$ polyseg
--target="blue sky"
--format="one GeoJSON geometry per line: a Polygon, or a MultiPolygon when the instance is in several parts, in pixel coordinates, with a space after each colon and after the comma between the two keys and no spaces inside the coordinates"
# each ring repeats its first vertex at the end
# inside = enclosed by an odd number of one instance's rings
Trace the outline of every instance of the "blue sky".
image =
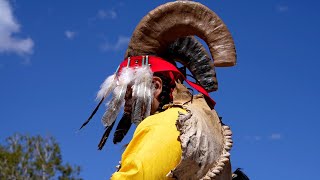
{"type": "MultiPolygon", "coordinates": [[[[168,1],[90,0],[75,1],[49,0],[38,1],[34,0],[0,0],[0,115],[1,119],[0,134],[1,141],[14,133],[52,135],[60,143],[65,161],[82,166],[83,170],[81,174],[85,179],[108,179],[120,159],[123,144],[129,142],[130,134],[121,145],[114,145],[109,141],[102,151],[97,151],[97,145],[103,132],[103,127],[100,121],[103,109],[99,112],[88,126],[78,133],[77,130],[96,105],[94,99],[100,85],[107,76],[114,72],[123,57],[132,32],[142,17],[149,11],[168,1]]],[[[227,68],[217,68],[219,91],[210,94],[217,101],[216,109],[226,124],[230,125],[233,131],[234,146],[231,153],[233,168],[241,167],[253,179],[265,180],[302,179],[314,179],[320,159],[319,152],[319,104],[320,99],[319,70],[320,63],[318,55],[320,51],[319,44],[320,21],[319,2],[310,0],[301,1],[293,0],[245,1],[200,1],[218,14],[228,26],[235,40],[238,57],[237,67],[227,68]]]]}

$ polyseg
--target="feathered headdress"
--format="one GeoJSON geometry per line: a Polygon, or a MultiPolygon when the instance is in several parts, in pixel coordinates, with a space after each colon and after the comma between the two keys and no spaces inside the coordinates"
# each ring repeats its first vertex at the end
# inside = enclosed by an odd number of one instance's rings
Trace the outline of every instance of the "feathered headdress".
{"type": "Polygon", "coordinates": [[[152,73],[167,71],[172,73],[171,79],[181,78],[185,80],[194,88],[206,96],[209,105],[214,106],[214,101],[209,97],[208,93],[218,89],[217,82],[214,66],[221,67],[232,66],[236,64],[236,55],[234,43],[231,35],[226,26],[222,21],[215,13],[205,6],[199,3],[190,1],[177,1],[164,4],[149,12],[140,22],[134,31],[126,52],[124,61],[120,64],[119,68],[114,75],[108,77],[102,85],[98,95],[99,103],[89,118],[81,128],[87,124],[96,112],[98,108],[108,95],[112,94],[111,100],[107,104],[107,108],[102,120],[106,130],[99,144],[99,149],[101,149],[106,141],[118,115],[120,109],[123,105],[125,95],[128,87],[132,87],[132,107],[130,112],[125,112],[116,129],[113,142],[116,143],[121,141],[130,127],[132,122],[137,124],[146,117],[150,115],[151,99],[153,93],[152,80],[152,73]],[[174,64],[175,61],[179,62],[189,69],[195,78],[196,83],[187,80],[174,64]],[[207,44],[214,60],[213,64],[203,45],[193,37],[194,34],[204,40],[207,44]]]}

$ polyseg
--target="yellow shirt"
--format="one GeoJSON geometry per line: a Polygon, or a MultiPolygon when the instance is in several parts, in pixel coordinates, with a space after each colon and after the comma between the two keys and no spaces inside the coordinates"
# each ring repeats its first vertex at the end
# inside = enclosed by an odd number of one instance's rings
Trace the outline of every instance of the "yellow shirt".
{"type": "Polygon", "coordinates": [[[180,143],[177,139],[179,135],[179,131],[177,129],[175,124],[178,117],[178,112],[186,113],[186,111],[180,108],[171,108],[159,113],[148,117],[139,124],[135,132],[131,141],[122,155],[122,161],[120,170],[112,175],[111,180],[144,180],[154,180],[171,179],[166,177],[169,172],[175,168],[180,161],[182,152],[180,143]]]}

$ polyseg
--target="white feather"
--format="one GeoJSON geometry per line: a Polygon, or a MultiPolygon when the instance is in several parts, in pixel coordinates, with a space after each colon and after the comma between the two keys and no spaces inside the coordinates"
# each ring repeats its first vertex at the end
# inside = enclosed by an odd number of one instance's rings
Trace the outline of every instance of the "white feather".
{"type": "Polygon", "coordinates": [[[107,97],[114,89],[116,85],[116,75],[114,74],[105,79],[105,81],[101,84],[100,89],[97,94],[97,95],[96,99],[98,100],[102,100],[100,99],[107,97]]]}
{"type": "Polygon", "coordinates": [[[130,68],[123,68],[116,83],[117,86],[114,88],[113,93],[112,99],[106,104],[107,108],[102,118],[102,122],[104,126],[110,126],[116,119],[120,111],[120,110],[124,103],[124,100],[127,88],[134,78],[134,71],[130,68]]]}
{"type": "Polygon", "coordinates": [[[136,124],[139,124],[146,116],[146,114],[150,114],[151,104],[151,103],[152,98],[150,94],[152,83],[152,72],[148,66],[143,66],[145,67],[141,67],[136,70],[135,79],[133,87],[133,92],[132,97],[134,102],[132,105],[132,122],[136,124]]]}
{"type": "Polygon", "coordinates": [[[120,92],[122,88],[118,86],[114,89],[112,99],[106,104],[107,106],[107,108],[103,116],[101,121],[104,126],[110,126],[116,119],[119,113],[122,106],[123,106],[125,92],[124,90],[121,94],[120,92]]]}
{"type": "Polygon", "coordinates": [[[135,78],[134,75],[134,70],[132,68],[126,67],[124,68],[123,68],[120,74],[119,78],[119,82],[120,86],[122,84],[128,84],[135,78]]]}
{"type": "Polygon", "coordinates": [[[146,117],[150,116],[152,103],[154,91],[155,90],[153,85],[151,82],[151,87],[149,88],[148,89],[146,93],[148,98],[146,104],[146,111],[144,117],[146,117]]]}

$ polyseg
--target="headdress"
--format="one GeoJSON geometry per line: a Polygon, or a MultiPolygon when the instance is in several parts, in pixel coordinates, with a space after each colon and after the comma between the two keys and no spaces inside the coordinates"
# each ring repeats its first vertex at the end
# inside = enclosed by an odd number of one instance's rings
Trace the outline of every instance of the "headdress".
{"type": "Polygon", "coordinates": [[[102,85],[97,97],[100,102],[87,121],[83,124],[81,128],[87,124],[95,113],[102,102],[111,94],[113,95],[107,104],[107,109],[103,116],[102,121],[106,130],[99,144],[99,149],[101,149],[106,141],[124,102],[124,98],[128,87],[132,87],[132,105],[131,112],[125,112],[119,123],[114,136],[114,143],[120,142],[130,127],[132,122],[137,124],[146,117],[150,115],[151,102],[152,98],[152,76],[154,72],[160,72],[167,71],[172,79],[179,79],[186,80],[191,86],[199,91],[206,96],[207,101],[213,108],[214,102],[207,93],[217,90],[217,81],[214,66],[219,67],[233,66],[236,62],[236,54],[233,40],[226,26],[222,21],[215,13],[205,6],[199,3],[190,1],[176,1],[164,4],[149,12],[140,22],[134,31],[126,52],[124,60],[114,74],[108,77],[102,85]],[[196,80],[195,83],[188,81],[182,72],[174,65],[175,61],[179,62],[190,70],[196,80]],[[194,38],[193,34],[204,40],[208,46],[214,61],[212,62],[210,57],[201,43],[194,38]]]}

